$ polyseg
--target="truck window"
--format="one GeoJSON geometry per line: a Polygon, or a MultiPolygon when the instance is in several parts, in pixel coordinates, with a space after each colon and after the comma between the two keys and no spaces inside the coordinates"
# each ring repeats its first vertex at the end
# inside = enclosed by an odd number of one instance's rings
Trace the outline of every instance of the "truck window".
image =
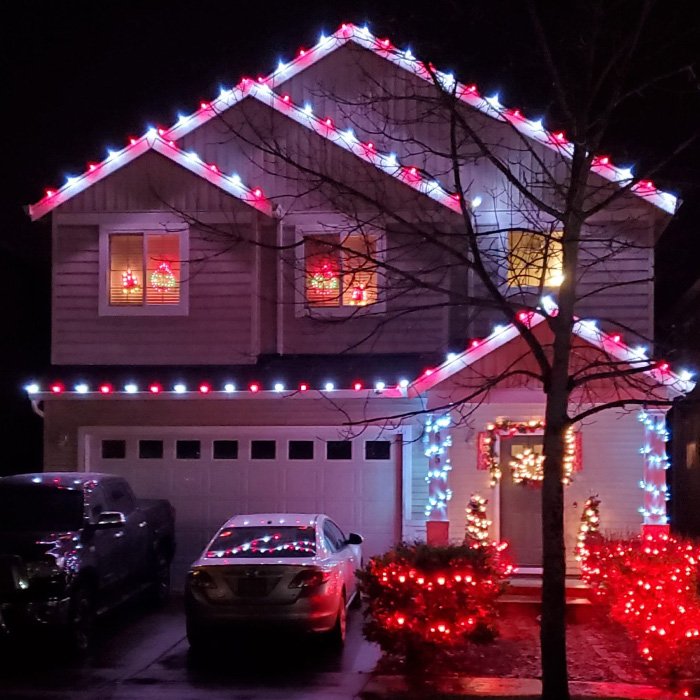
{"type": "Polygon", "coordinates": [[[30,485],[13,485],[0,485],[0,531],[9,532],[54,532],[78,530],[83,527],[83,494],[81,490],[30,485]]]}
{"type": "Polygon", "coordinates": [[[106,489],[108,497],[108,510],[115,511],[121,512],[127,515],[133,511],[135,507],[134,499],[130,490],[125,484],[117,482],[113,484],[107,484],[106,489]]]}

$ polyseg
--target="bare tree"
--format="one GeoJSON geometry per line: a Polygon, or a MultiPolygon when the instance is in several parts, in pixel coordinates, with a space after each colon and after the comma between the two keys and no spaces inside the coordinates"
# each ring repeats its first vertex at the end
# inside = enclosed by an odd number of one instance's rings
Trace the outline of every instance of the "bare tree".
{"type": "MultiPolygon", "coordinates": [[[[561,129],[550,131],[450,76],[354,26],[344,27],[330,42],[352,35],[341,62],[313,89],[285,83],[284,72],[264,82],[243,81],[237,90],[251,98],[220,112],[204,140],[213,149],[234,149],[246,172],[258,171],[282,224],[252,236],[247,226],[213,224],[183,212],[199,229],[230,244],[255,244],[283,261],[283,274],[304,300],[306,313],[331,331],[353,325],[347,349],[372,350],[384,335],[402,326],[423,334],[418,345],[443,352],[445,339],[420,330],[431,316],[447,315],[454,330],[449,342],[463,344],[484,335],[483,329],[497,321],[513,324],[523,343],[518,362],[489,374],[464,378],[462,397],[443,406],[464,421],[494,387],[505,384],[540,385],[546,397],[542,494],[543,584],[541,637],[544,699],[569,698],[565,640],[564,460],[566,431],[589,416],[614,407],[668,405],[669,395],[652,379],[666,371],[641,351],[625,355],[579,342],[573,328],[595,316],[640,338],[651,331],[630,318],[615,318],[606,300],[611,294],[643,299],[653,279],[652,268],[631,273],[618,264],[634,256],[651,261],[654,237],[670,217],[654,209],[674,210],[674,200],[647,181],[696,137],[681,139],[662,161],[647,166],[641,182],[599,155],[627,102],[662,84],[695,91],[695,76],[683,56],[663,54],[672,38],[652,29],[662,9],[650,0],[638,2],[590,0],[576,4],[569,36],[556,36],[534,1],[525,2],[542,68],[548,72],[552,88],[551,113],[561,129]],[[302,214],[319,224],[304,238],[284,235],[284,222],[302,214]],[[534,313],[544,316],[544,324],[533,326],[534,313]],[[344,311],[329,318],[327,308],[344,311]],[[327,212],[343,214],[329,221],[327,212]],[[319,103],[327,112],[315,115],[319,103]]],[[[270,293],[270,302],[299,304],[298,298],[282,300],[270,293]]]]}

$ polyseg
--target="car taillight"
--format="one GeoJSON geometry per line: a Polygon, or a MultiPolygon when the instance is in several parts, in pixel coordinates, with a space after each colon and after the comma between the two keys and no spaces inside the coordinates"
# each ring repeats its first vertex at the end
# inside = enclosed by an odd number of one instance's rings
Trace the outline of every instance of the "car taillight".
{"type": "Polygon", "coordinates": [[[187,583],[194,588],[216,588],[216,583],[207,571],[200,569],[194,569],[189,572],[187,578],[187,583]]]}
{"type": "Polygon", "coordinates": [[[319,587],[329,580],[330,576],[330,571],[315,569],[309,569],[301,572],[295,576],[293,580],[289,584],[288,588],[296,588],[307,589],[319,587]]]}

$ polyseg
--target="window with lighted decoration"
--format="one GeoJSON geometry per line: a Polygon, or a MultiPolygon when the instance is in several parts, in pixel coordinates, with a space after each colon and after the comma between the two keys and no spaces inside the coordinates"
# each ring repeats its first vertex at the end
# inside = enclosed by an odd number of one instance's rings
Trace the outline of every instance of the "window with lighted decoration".
{"type": "Polygon", "coordinates": [[[540,233],[528,231],[515,230],[509,232],[508,241],[508,285],[512,287],[560,287],[563,277],[563,255],[559,232],[550,233],[540,233]]]}
{"type": "Polygon", "coordinates": [[[108,299],[110,307],[122,307],[126,308],[160,306],[178,306],[181,298],[181,281],[180,236],[176,234],[148,233],[111,233],[109,237],[108,299]]]}
{"type": "Polygon", "coordinates": [[[307,306],[317,308],[361,307],[375,304],[378,300],[378,272],[376,263],[377,247],[377,237],[364,234],[355,234],[344,236],[323,234],[318,236],[309,236],[304,239],[305,283],[305,295],[307,306]]]}

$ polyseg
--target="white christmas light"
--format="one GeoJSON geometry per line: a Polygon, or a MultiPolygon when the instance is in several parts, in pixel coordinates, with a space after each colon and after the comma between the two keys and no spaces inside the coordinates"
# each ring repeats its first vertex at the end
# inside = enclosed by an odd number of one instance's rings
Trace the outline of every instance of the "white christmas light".
{"type": "Polygon", "coordinates": [[[75,386],[74,388],[77,393],[83,394],[87,393],[89,389],[88,385],[84,383],[81,383],[76,385],[75,386]]]}
{"type": "Polygon", "coordinates": [[[502,108],[502,106],[499,101],[499,94],[497,93],[489,97],[484,98],[487,103],[494,109],[498,110],[502,108]]]}
{"type": "Polygon", "coordinates": [[[137,384],[130,383],[125,385],[124,389],[126,393],[136,393],[138,390],[137,384]]]}
{"type": "Polygon", "coordinates": [[[334,389],[335,388],[333,383],[329,382],[328,381],[325,385],[325,390],[328,391],[333,391],[334,389]]]}
{"type": "Polygon", "coordinates": [[[235,392],[235,385],[232,383],[226,383],[224,387],[225,392],[230,393],[235,392]]]}
{"type": "Polygon", "coordinates": [[[115,158],[119,155],[119,152],[117,151],[112,150],[108,149],[108,153],[107,160],[111,160],[115,158]]]}
{"type": "Polygon", "coordinates": [[[74,184],[78,181],[78,177],[72,176],[67,176],[66,181],[66,186],[70,186],[74,184]]]}
{"type": "Polygon", "coordinates": [[[411,51],[410,47],[404,51],[404,55],[406,59],[410,60],[414,60],[414,56],[411,51]]]}
{"type": "Polygon", "coordinates": [[[313,114],[313,110],[310,104],[306,103],[303,110],[306,115],[310,116],[313,114]]]}
{"type": "Polygon", "coordinates": [[[237,173],[233,173],[230,177],[231,181],[235,184],[240,186],[242,182],[240,177],[237,173]]]}
{"type": "Polygon", "coordinates": [[[284,384],[277,382],[279,383],[275,383],[274,388],[274,389],[276,392],[280,392],[284,391],[284,384]]]}
{"type": "Polygon", "coordinates": [[[687,370],[681,370],[680,375],[681,380],[684,381],[689,381],[694,377],[693,373],[687,370]]]}
{"type": "Polygon", "coordinates": [[[386,387],[386,386],[385,382],[381,381],[377,381],[375,385],[375,390],[379,391],[383,391],[386,387]]]}
{"type": "Polygon", "coordinates": [[[402,379],[399,381],[399,385],[401,388],[405,388],[409,385],[409,381],[406,379],[402,379]]]}
{"type": "Polygon", "coordinates": [[[185,385],[186,384],[179,383],[174,386],[174,391],[177,393],[185,393],[187,389],[185,385]]]}
{"type": "Polygon", "coordinates": [[[282,60],[279,60],[277,68],[277,72],[280,72],[284,70],[287,66],[282,60]]]}
{"type": "Polygon", "coordinates": [[[496,325],[493,329],[492,335],[500,334],[503,331],[505,330],[505,326],[501,325],[496,325]]]}
{"type": "Polygon", "coordinates": [[[476,208],[480,206],[481,205],[483,200],[481,196],[476,196],[471,200],[471,204],[472,208],[476,208]]]}
{"type": "Polygon", "coordinates": [[[447,361],[451,361],[455,359],[457,356],[457,354],[453,352],[449,352],[446,357],[447,361]]]}
{"type": "Polygon", "coordinates": [[[39,392],[39,385],[36,383],[31,383],[27,385],[24,388],[27,394],[35,394],[39,392]]]}
{"type": "Polygon", "coordinates": [[[193,152],[186,152],[184,155],[191,160],[195,162],[199,162],[201,160],[200,159],[197,153],[193,152]]]}

